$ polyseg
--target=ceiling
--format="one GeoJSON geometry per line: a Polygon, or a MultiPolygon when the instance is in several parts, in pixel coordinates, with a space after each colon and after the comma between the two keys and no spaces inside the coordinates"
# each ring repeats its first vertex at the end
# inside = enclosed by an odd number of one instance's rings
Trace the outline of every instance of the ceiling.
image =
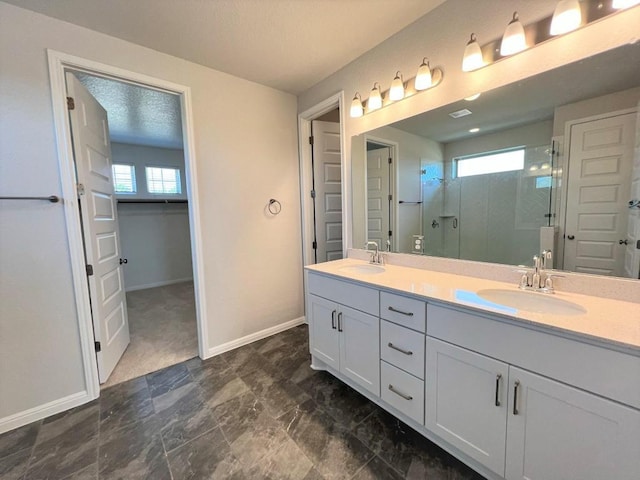
{"type": "Polygon", "coordinates": [[[444,0],[122,0],[3,0],[9,3],[116,37],[293,94],[299,94],[338,70],[441,4],[444,0]]]}
{"type": "Polygon", "coordinates": [[[94,76],[75,71],[74,74],[103,107],[107,111],[110,137],[111,141],[116,142],[165,148],[183,149],[183,144],[181,121],[181,108],[179,96],[114,80],[94,76]]]}
{"type": "Polygon", "coordinates": [[[507,128],[513,128],[553,118],[555,107],[640,86],[640,42],[623,46],[558,68],[481,94],[479,98],[473,101],[464,100],[394,123],[393,127],[443,143],[494,132],[507,128]],[[450,118],[449,113],[466,108],[473,114],[456,119],[450,118]],[[468,131],[475,126],[481,130],[475,134],[468,131]]]}

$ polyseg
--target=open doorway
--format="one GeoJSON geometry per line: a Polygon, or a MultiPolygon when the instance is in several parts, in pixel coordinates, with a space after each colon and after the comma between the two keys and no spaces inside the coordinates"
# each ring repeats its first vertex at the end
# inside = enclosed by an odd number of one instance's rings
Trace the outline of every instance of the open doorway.
{"type": "Polygon", "coordinates": [[[345,152],[344,131],[341,112],[342,94],[337,94],[299,116],[301,187],[301,200],[303,212],[303,256],[305,265],[325,262],[343,258],[346,250],[348,229],[345,219],[347,201],[344,187],[349,181],[344,159],[345,152]]]}
{"type": "Polygon", "coordinates": [[[197,355],[198,348],[190,241],[190,235],[180,103],[177,95],[69,69],[66,74],[70,121],[77,180],[79,185],[79,206],[85,256],[87,262],[94,334],[100,384],[110,386],[186,360],[197,355]]]}

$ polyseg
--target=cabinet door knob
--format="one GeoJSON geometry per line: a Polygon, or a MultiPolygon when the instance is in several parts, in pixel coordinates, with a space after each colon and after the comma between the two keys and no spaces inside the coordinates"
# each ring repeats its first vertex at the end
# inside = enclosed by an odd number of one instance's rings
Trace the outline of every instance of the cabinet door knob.
{"type": "Polygon", "coordinates": [[[331,314],[331,319],[332,329],[336,329],[336,315],[337,311],[335,310],[333,310],[331,314]]]}
{"type": "Polygon", "coordinates": [[[627,239],[623,240],[619,240],[619,244],[621,245],[625,244],[623,245],[628,245],[628,243],[629,243],[627,239]]]}
{"type": "Polygon", "coordinates": [[[519,412],[517,407],[518,405],[518,392],[520,384],[520,383],[517,379],[514,383],[514,394],[513,411],[513,415],[518,415],[519,412]]]}
{"type": "Polygon", "coordinates": [[[120,258],[119,260],[119,264],[122,265],[122,264],[126,264],[128,263],[128,259],[124,258],[126,259],[120,258]]]}
{"type": "Polygon", "coordinates": [[[500,382],[502,377],[501,373],[496,375],[495,390],[495,406],[499,407],[501,405],[500,398],[500,382]]]}
{"type": "Polygon", "coordinates": [[[342,312],[339,312],[337,316],[338,326],[338,331],[341,332],[343,331],[342,326],[342,312]]]}
{"type": "Polygon", "coordinates": [[[569,240],[574,240],[575,238],[575,236],[573,235],[568,235],[567,238],[569,240]]]}

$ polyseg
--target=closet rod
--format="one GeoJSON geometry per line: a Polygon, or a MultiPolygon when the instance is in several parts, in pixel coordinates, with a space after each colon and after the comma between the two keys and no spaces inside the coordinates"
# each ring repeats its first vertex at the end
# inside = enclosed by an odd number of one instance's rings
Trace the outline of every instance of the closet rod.
{"type": "Polygon", "coordinates": [[[50,195],[52,196],[44,197],[30,197],[8,196],[0,196],[1,201],[2,200],[44,200],[48,201],[52,203],[57,203],[61,200],[60,199],[59,197],[55,195],[50,195]]]}
{"type": "Polygon", "coordinates": [[[124,203],[128,204],[143,203],[160,203],[164,204],[175,203],[184,204],[188,203],[188,200],[180,199],[171,200],[167,199],[151,199],[143,200],[145,199],[137,200],[128,200],[118,199],[116,203],[124,203]]]}

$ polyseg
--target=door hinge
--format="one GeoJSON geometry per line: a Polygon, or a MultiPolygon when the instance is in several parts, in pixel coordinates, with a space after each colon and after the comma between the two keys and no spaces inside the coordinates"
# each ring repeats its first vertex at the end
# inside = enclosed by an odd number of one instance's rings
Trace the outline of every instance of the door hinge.
{"type": "Polygon", "coordinates": [[[638,240],[636,244],[636,249],[639,249],[640,251],[640,240],[638,240]]]}
{"type": "Polygon", "coordinates": [[[388,236],[391,237],[392,237],[392,233],[391,229],[388,233],[388,236]]]}
{"type": "Polygon", "coordinates": [[[83,184],[82,183],[78,183],[77,186],[77,190],[78,196],[84,195],[85,193],[85,188],[83,184]]]}
{"type": "Polygon", "coordinates": [[[392,199],[393,199],[391,194],[389,194],[388,197],[388,201],[390,201],[391,203],[392,199]]]}
{"type": "Polygon", "coordinates": [[[313,249],[316,250],[317,250],[318,246],[317,248],[317,241],[313,241],[312,246],[313,249]]]}
{"type": "Polygon", "coordinates": [[[316,198],[316,192],[315,190],[311,190],[311,198],[316,198]]]}
{"type": "Polygon", "coordinates": [[[310,145],[314,145],[314,136],[309,136],[309,143],[310,145]]]}
{"type": "Polygon", "coordinates": [[[74,97],[68,97],[66,98],[67,102],[67,106],[69,110],[74,110],[75,108],[75,102],[73,98],[74,97]]]}
{"type": "Polygon", "coordinates": [[[87,264],[86,267],[86,272],[87,276],[93,276],[94,274],[93,266],[91,264],[87,264]]]}
{"type": "Polygon", "coordinates": [[[101,342],[97,341],[94,342],[95,351],[97,352],[101,352],[101,342]]]}
{"type": "Polygon", "coordinates": [[[392,164],[392,158],[388,158],[388,163],[391,164],[392,164]]]}

